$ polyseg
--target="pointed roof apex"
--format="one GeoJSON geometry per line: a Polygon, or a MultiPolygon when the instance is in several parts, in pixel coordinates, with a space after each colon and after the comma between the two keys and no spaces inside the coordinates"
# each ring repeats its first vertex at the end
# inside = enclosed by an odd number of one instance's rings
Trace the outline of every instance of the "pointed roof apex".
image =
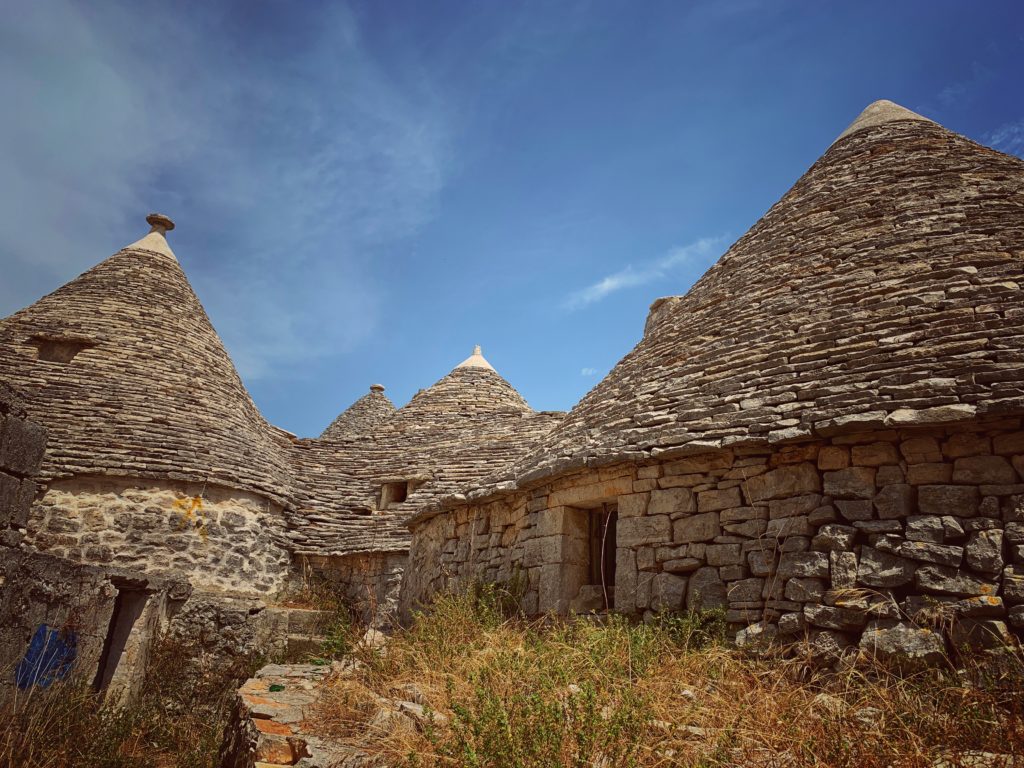
{"type": "Polygon", "coordinates": [[[144,250],[168,256],[177,260],[166,239],[166,233],[174,229],[175,225],[173,221],[165,215],[157,213],[151,213],[145,219],[151,226],[150,232],[142,238],[127,246],[121,250],[144,250]]]}
{"type": "Polygon", "coordinates": [[[483,357],[480,346],[476,344],[472,355],[457,366],[456,369],[463,368],[482,368],[494,371],[493,366],[483,357]]]}
{"type": "Polygon", "coordinates": [[[934,122],[891,101],[882,99],[869,104],[851,124],[837,137],[836,142],[858,131],[891,122],[909,120],[928,122],[934,122]]]}
{"type": "Polygon", "coordinates": [[[385,389],[384,385],[378,384],[371,384],[369,388],[371,393],[384,393],[385,389]]]}

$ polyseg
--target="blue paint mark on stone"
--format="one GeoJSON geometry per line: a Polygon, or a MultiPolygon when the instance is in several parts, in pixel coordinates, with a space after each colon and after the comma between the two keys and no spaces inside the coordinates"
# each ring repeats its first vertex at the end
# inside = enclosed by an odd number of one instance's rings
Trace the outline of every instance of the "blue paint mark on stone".
{"type": "Polygon", "coordinates": [[[25,690],[34,685],[46,688],[56,681],[64,679],[70,672],[77,655],[77,635],[74,631],[54,629],[45,624],[41,624],[34,633],[25,656],[18,664],[15,673],[15,681],[19,689],[25,690]]]}

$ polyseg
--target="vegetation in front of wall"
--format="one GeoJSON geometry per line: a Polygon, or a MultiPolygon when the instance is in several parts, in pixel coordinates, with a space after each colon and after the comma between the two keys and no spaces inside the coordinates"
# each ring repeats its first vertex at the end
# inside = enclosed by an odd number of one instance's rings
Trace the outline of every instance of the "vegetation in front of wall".
{"type": "Polygon", "coordinates": [[[257,661],[235,660],[228,664],[183,646],[167,635],[156,642],[141,696],[135,703],[119,708],[102,706],[102,697],[94,692],[87,682],[73,677],[44,689],[36,687],[18,692],[0,708],[0,766],[17,766],[21,768],[79,768],[83,766],[101,766],[105,768],[211,768],[216,765],[224,731],[238,685],[260,665],[257,661]],[[183,674],[183,660],[190,660],[190,674],[183,674]]]}
{"type": "Polygon", "coordinates": [[[618,617],[570,621],[553,618],[532,622],[506,612],[509,595],[500,587],[479,585],[468,592],[442,597],[407,630],[396,633],[382,651],[355,651],[361,664],[330,680],[322,692],[316,722],[323,735],[379,756],[389,765],[535,768],[607,766],[863,766],[867,768],[978,765],[981,753],[1024,755],[1024,660],[1017,651],[975,656],[964,664],[900,675],[878,666],[849,666],[840,671],[823,670],[794,657],[754,655],[727,644],[722,613],[659,616],[645,624],[618,617]]]}

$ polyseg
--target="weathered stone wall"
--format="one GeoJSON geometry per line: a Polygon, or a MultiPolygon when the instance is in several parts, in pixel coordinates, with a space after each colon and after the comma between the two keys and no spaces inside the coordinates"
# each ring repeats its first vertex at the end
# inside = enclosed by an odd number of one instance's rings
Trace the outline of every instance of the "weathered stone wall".
{"type": "Polygon", "coordinates": [[[960,617],[958,640],[981,642],[1024,629],[1024,437],[1019,418],[968,425],[870,431],[787,445],[742,447],[640,465],[624,464],[575,474],[501,500],[463,506],[413,521],[413,543],[402,596],[403,615],[435,593],[472,580],[526,579],[525,607],[529,612],[563,611],[580,606],[587,552],[581,541],[579,508],[615,502],[618,514],[614,608],[625,613],[725,606],[729,620],[739,625],[764,621],[786,633],[808,630],[823,643],[839,647],[893,628],[903,632],[905,620],[938,608],[960,617]]]}
{"type": "Polygon", "coordinates": [[[307,575],[323,579],[334,585],[345,602],[355,613],[354,618],[368,626],[382,627],[392,624],[397,616],[399,596],[403,574],[408,557],[407,552],[383,552],[341,556],[304,556],[300,564],[307,575]]]}
{"type": "Polygon", "coordinates": [[[45,430],[28,419],[20,404],[20,399],[10,387],[0,381],[0,548],[18,546],[26,532],[29,510],[37,493],[38,487],[34,480],[45,449],[46,441],[45,430]]]}
{"type": "Polygon", "coordinates": [[[38,550],[80,562],[130,568],[149,574],[171,574],[188,579],[196,590],[265,596],[279,589],[286,579],[289,556],[279,543],[282,521],[280,508],[257,496],[237,490],[166,481],[95,477],[80,477],[52,482],[44,495],[32,508],[28,544],[38,550]],[[201,496],[201,509],[191,501],[201,496]]]}

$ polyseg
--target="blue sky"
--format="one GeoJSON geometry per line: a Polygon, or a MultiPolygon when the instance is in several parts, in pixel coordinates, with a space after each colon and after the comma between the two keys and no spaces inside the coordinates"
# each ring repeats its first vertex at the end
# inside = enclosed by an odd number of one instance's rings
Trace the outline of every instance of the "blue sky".
{"type": "Polygon", "coordinates": [[[0,41],[0,267],[0,317],[36,300],[146,232],[145,213],[163,211],[179,223],[170,241],[259,406],[272,422],[303,435],[317,434],[341,410],[379,381],[398,405],[445,374],[479,343],[490,361],[537,409],[568,409],[639,341],[648,306],[658,296],[682,293],[793,184],[865,105],[878,98],[892,99],[980,142],[1024,156],[1024,6],[1015,2],[798,2],[744,0],[705,2],[260,2],[34,2],[6,4],[0,41]]]}

